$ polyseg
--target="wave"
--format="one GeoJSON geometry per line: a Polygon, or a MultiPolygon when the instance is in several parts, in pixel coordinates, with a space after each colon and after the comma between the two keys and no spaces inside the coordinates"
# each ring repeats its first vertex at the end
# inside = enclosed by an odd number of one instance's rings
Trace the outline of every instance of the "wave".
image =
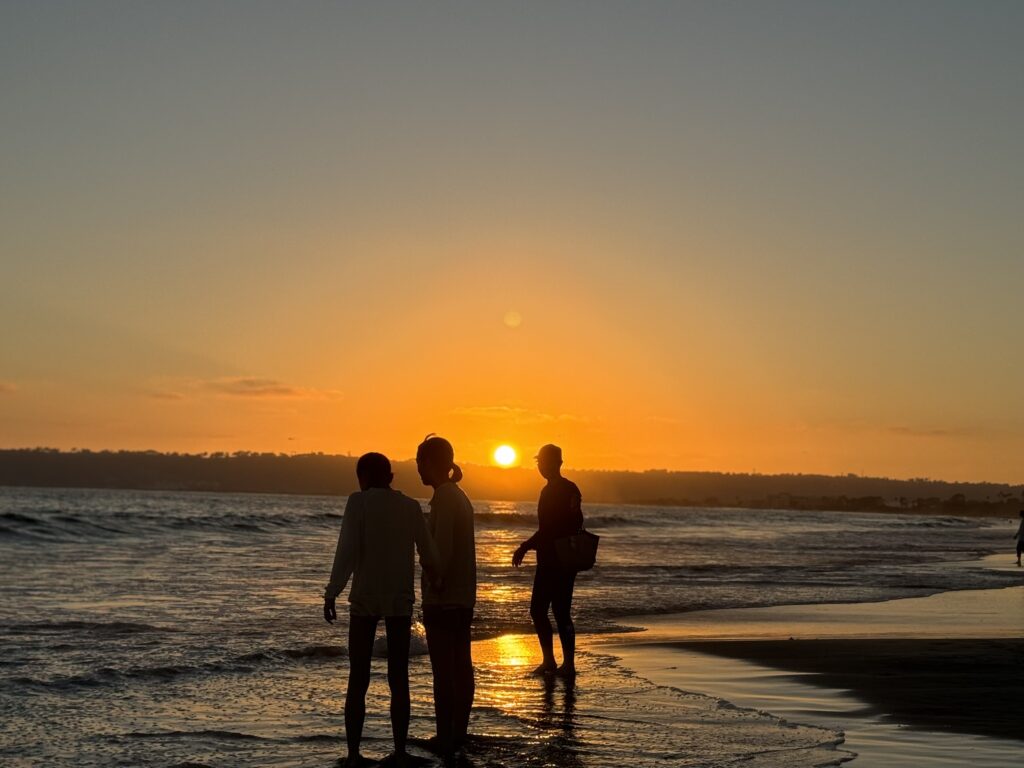
{"type": "MultiPolygon", "coordinates": [[[[637,516],[611,515],[585,515],[585,526],[589,529],[595,529],[615,527],[649,527],[663,525],[671,521],[665,519],[654,519],[637,516]]],[[[538,523],[536,513],[476,511],[474,515],[475,522],[484,525],[494,525],[502,527],[513,527],[536,528],[538,523]]]]}
{"type": "Polygon", "coordinates": [[[5,630],[12,633],[23,633],[56,634],[65,632],[102,634],[107,635],[177,632],[182,631],[176,628],[152,625],[143,623],[115,621],[109,622],[74,621],[64,622],[27,622],[8,625],[0,625],[5,630]]]}
{"type": "Polygon", "coordinates": [[[252,652],[222,660],[196,664],[167,665],[121,669],[102,667],[81,674],[48,679],[39,679],[25,676],[8,678],[8,683],[20,687],[66,690],[75,688],[107,686],[125,682],[152,680],[164,681],[185,676],[222,673],[240,673],[251,672],[257,666],[265,664],[332,660],[347,654],[347,649],[340,646],[316,645],[299,648],[283,648],[252,652]]]}
{"type": "MultiPolygon", "coordinates": [[[[327,526],[335,530],[343,516],[340,512],[278,511],[271,513],[256,513],[246,509],[198,511],[194,508],[185,513],[157,513],[148,510],[133,511],[97,509],[71,514],[64,510],[8,511],[0,513],[0,538],[21,538],[51,541],[109,538],[113,536],[141,535],[156,536],[168,531],[191,531],[218,532],[237,536],[270,534],[283,529],[319,530],[327,526]]],[[[644,514],[607,514],[585,515],[586,527],[596,530],[627,527],[653,527],[671,524],[671,517],[651,512],[644,514]]],[[[536,512],[500,512],[485,507],[474,514],[477,526],[493,528],[537,529],[536,512]]]]}
{"type": "Polygon", "coordinates": [[[314,660],[332,659],[347,655],[347,649],[341,646],[315,645],[296,649],[276,649],[255,652],[237,657],[238,661],[244,663],[255,663],[282,659],[301,660],[309,659],[314,660]]]}
{"type": "Polygon", "coordinates": [[[144,732],[131,732],[120,735],[118,738],[154,739],[171,738],[212,738],[232,740],[259,741],[268,740],[262,737],[250,734],[224,730],[209,729],[194,731],[183,731],[179,730],[144,732]]]}
{"type": "Polygon", "coordinates": [[[52,538],[64,536],[82,537],[91,535],[98,536],[108,536],[112,534],[125,534],[130,532],[122,527],[101,524],[95,520],[86,519],[57,510],[43,513],[37,516],[15,512],[0,513],[0,534],[7,536],[26,536],[36,538],[52,538]]]}

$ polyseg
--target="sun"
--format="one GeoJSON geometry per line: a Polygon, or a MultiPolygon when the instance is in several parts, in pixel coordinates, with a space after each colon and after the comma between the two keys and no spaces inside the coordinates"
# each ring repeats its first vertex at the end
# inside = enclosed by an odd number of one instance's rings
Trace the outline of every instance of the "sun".
{"type": "Polygon", "coordinates": [[[511,467],[517,462],[517,451],[510,445],[504,444],[497,447],[493,454],[494,463],[502,467],[511,467]]]}

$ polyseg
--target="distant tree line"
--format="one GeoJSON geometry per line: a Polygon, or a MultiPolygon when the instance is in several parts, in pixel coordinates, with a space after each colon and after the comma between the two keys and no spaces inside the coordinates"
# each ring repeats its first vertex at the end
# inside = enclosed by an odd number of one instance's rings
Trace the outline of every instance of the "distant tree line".
{"type": "MultiPolygon", "coordinates": [[[[585,501],[686,506],[917,512],[940,514],[976,514],[1009,515],[1024,507],[1024,486],[989,483],[962,483],[919,478],[904,480],[853,475],[761,474],[652,470],[641,472],[566,469],[566,473],[582,487],[585,501]]],[[[151,451],[101,451],[38,448],[0,450],[0,485],[305,494],[346,495],[356,490],[355,457],[317,453],[293,455],[249,452],[188,454],[151,451]]],[[[472,498],[514,501],[536,499],[542,481],[533,469],[466,465],[463,485],[472,498]]],[[[395,487],[419,498],[427,495],[417,476],[414,461],[395,461],[395,487]]]]}

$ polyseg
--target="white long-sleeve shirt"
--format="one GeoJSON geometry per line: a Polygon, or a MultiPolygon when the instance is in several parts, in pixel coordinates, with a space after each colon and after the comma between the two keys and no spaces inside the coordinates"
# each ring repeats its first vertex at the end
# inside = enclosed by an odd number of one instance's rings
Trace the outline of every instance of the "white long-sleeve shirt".
{"type": "Polygon", "coordinates": [[[411,616],[415,598],[414,587],[415,552],[419,552],[421,563],[428,569],[436,567],[438,556],[419,503],[400,492],[384,488],[372,488],[348,496],[330,580],[325,591],[325,598],[336,598],[353,578],[349,599],[352,614],[371,616],[411,616]]]}
{"type": "Polygon", "coordinates": [[[438,554],[438,576],[441,588],[424,577],[422,587],[424,605],[459,606],[473,609],[476,599],[476,565],[474,521],[472,504],[460,487],[453,482],[447,482],[437,487],[430,502],[429,529],[438,554]]]}

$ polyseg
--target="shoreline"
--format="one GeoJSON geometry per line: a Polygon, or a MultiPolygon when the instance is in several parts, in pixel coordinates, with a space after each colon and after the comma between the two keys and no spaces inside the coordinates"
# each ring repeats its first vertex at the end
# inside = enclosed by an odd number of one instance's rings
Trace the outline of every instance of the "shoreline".
{"type": "MultiPolygon", "coordinates": [[[[881,602],[713,610],[666,616],[634,617],[645,632],[598,638],[591,647],[614,654],[623,666],[659,685],[711,696],[731,705],[772,714],[787,722],[833,728],[844,733],[845,742],[837,748],[837,763],[853,760],[856,768],[970,764],[975,768],[994,768],[1017,762],[1024,737],[1020,729],[1024,692],[1024,573],[1021,585],[999,589],[954,591],[881,602]]],[[[990,556],[980,561],[984,566],[1005,567],[1005,555],[990,556]]]]}

